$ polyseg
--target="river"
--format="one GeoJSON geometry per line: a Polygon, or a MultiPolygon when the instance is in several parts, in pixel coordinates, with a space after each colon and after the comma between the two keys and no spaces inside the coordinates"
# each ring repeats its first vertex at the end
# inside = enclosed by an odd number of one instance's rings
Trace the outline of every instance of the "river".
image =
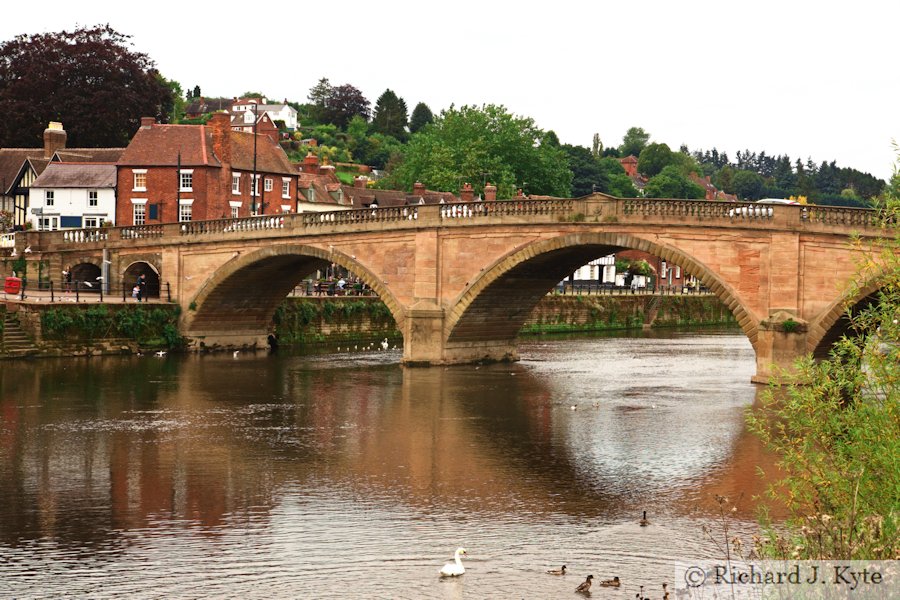
{"type": "Polygon", "coordinates": [[[633,598],[640,584],[661,597],[661,581],[673,582],[672,560],[719,557],[715,542],[724,536],[715,495],[728,496],[728,528],[749,534],[753,528],[753,497],[765,488],[755,469],[771,467],[772,459],[744,427],[743,414],[762,390],[749,382],[755,367],[753,349],[741,332],[712,330],[525,339],[518,364],[403,369],[399,350],[364,349],[302,353],[75,358],[0,363],[0,598],[552,598],[569,595],[589,572],[598,580],[618,575],[625,585],[593,592],[606,598],[633,598]],[[459,545],[468,550],[464,577],[440,580],[437,572],[459,545]],[[564,564],[570,573],[562,578],[544,573],[564,564]],[[637,524],[645,509],[651,525],[637,524]],[[701,529],[711,524],[713,540],[701,529]]]}

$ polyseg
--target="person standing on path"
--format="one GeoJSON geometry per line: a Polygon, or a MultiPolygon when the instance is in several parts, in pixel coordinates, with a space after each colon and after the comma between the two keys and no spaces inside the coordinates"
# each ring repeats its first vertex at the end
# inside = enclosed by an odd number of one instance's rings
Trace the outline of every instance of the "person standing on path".
{"type": "Polygon", "coordinates": [[[66,265],[62,272],[63,277],[64,289],[65,292],[71,292],[72,276],[71,269],[71,265],[66,265]]]}
{"type": "Polygon", "coordinates": [[[145,293],[146,283],[146,274],[142,274],[138,277],[137,284],[138,289],[137,298],[138,302],[142,301],[145,293]]]}

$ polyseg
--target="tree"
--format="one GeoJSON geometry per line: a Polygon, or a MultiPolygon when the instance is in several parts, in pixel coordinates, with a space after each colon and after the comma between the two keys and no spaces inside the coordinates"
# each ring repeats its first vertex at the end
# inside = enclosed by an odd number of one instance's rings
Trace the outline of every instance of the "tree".
{"type": "Polygon", "coordinates": [[[420,102],[415,107],[411,116],[409,124],[409,129],[411,133],[415,133],[422,129],[426,125],[434,121],[434,117],[432,112],[426,104],[420,102]]]}
{"type": "Polygon", "coordinates": [[[310,118],[318,123],[323,123],[326,101],[332,93],[332,87],[328,79],[323,77],[309,90],[308,98],[310,102],[309,113],[310,118]]]}
{"type": "Polygon", "coordinates": [[[638,161],[638,172],[647,177],[652,177],[660,173],[664,167],[674,163],[673,154],[667,144],[661,143],[654,143],[646,146],[640,153],[638,161]]]}
{"type": "Polygon", "coordinates": [[[96,147],[116,147],[126,145],[138,127],[142,116],[152,116],[164,121],[173,103],[172,91],[158,74],[151,59],[130,49],[129,36],[118,33],[107,25],[42,34],[24,34],[0,44],[0,111],[4,116],[0,121],[0,146],[40,146],[43,132],[49,121],[62,121],[71,146],[96,147]]]}
{"type": "Polygon", "coordinates": [[[590,150],[584,147],[565,144],[562,148],[568,156],[569,167],[572,172],[572,197],[579,197],[590,194],[596,191],[602,191],[609,188],[609,180],[607,174],[602,168],[590,150]]]}
{"type": "Polygon", "coordinates": [[[621,164],[616,158],[610,157],[604,157],[599,160],[598,164],[603,172],[606,180],[606,188],[599,184],[596,191],[605,193],[622,198],[634,198],[639,195],[631,179],[625,172],[621,164]]]}
{"type": "Polygon", "coordinates": [[[406,138],[406,128],[408,121],[407,105],[403,99],[398,97],[392,90],[388,89],[376,100],[372,121],[372,131],[379,133],[392,136],[397,139],[401,140],[406,138]]]}
{"type": "Polygon", "coordinates": [[[591,153],[595,158],[599,158],[603,150],[603,145],[601,141],[598,133],[594,133],[593,135],[591,153]]]}
{"type": "Polygon", "coordinates": [[[705,191],[699,186],[693,183],[682,174],[679,168],[672,164],[663,168],[659,174],[649,179],[644,189],[645,196],[653,198],[671,198],[700,199],[705,197],[705,191]]]}
{"type": "Polygon", "coordinates": [[[169,123],[179,123],[184,116],[184,110],[186,102],[183,97],[182,89],[179,82],[172,80],[168,80],[161,75],[156,74],[162,84],[166,86],[171,92],[171,98],[166,100],[163,104],[163,111],[166,116],[165,121],[169,123]]]}
{"type": "Polygon", "coordinates": [[[623,138],[623,142],[619,149],[620,156],[625,157],[632,155],[638,157],[650,139],[650,134],[646,133],[641,127],[630,127],[623,138]]]}
{"type": "Polygon", "coordinates": [[[900,262],[900,180],[896,174],[880,205],[883,237],[870,242],[857,237],[849,241],[868,250],[855,275],[846,285],[846,316],[851,332],[836,343],[827,360],[816,362],[810,355],[797,363],[795,372],[775,384],[786,383],[784,387],[772,387],[764,397],[761,406],[748,415],[749,426],[776,455],[780,479],[769,487],[769,496],[788,509],[787,525],[769,533],[762,549],[764,556],[797,560],[894,560],[900,551],[900,514],[897,509],[900,496],[900,470],[896,464],[900,450],[900,262]],[[863,288],[872,284],[879,286],[869,302],[853,305],[864,294],[863,288]]]}
{"type": "Polygon", "coordinates": [[[733,191],[740,198],[746,200],[757,200],[761,198],[764,187],[764,180],[760,175],[752,171],[744,170],[739,170],[735,172],[732,182],[733,191]]]}
{"type": "Polygon", "coordinates": [[[498,198],[510,198],[519,186],[529,193],[566,197],[570,195],[571,174],[565,154],[561,148],[544,143],[545,133],[537,127],[532,119],[510,114],[503,106],[485,105],[481,107],[466,106],[444,110],[430,126],[413,135],[405,150],[402,161],[385,180],[384,185],[402,189],[411,189],[414,182],[419,181],[436,190],[457,192],[463,183],[483,184],[485,179],[498,186],[498,198]]]}
{"type": "Polygon", "coordinates": [[[370,103],[357,88],[349,84],[345,84],[331,89],[331,92],[325,100],[322,116],[323,122],[332,123],[343,129],[356,114],[368,121],[370,114],[369,108],[370,103]]]}
{"type": "Polygon", "coordinates": [[[199,85],[195,85],[193,89],[193,97],[196,98],[200,98],[201,96],[201,89],[199,85]]]}

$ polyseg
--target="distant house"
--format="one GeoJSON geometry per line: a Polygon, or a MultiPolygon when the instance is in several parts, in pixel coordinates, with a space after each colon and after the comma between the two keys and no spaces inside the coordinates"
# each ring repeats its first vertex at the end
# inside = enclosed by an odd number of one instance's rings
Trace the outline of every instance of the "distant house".
{"type": "MultiPolygon", "coordinates": [[[[373,189],[367,187],[368,180],[367,176],[359,176],[354,179],[354,186],[343,185],[344,196],[348,198],[352,208],[368,208],[373,206],[385,208],[390,207],[432,204],[443,204],[460,202],[461,200],[449,192],[439,192],[427,190],[422,183],[416,182],[411,193],[400,190],[391,190],[373,189]]],[[[468,193],[468,199],[463,201],[472,201],[474,195],[470,185],[467,193],[464,187],[463,194],[468,193]]]]}
{"type": "Polygon", "coordinates": [[[36,230],[53,230],[71,228],[94,228],[102,226],[107,221],[115,224],[116,192],[116,164],[78,163],[63,163],[51,162],[33,182],[30,189],[31,207],[31,222],[36,230]]]}
{"type": "Polygon", "coordinates": [[[212,219],[245,217],[254,214],[271,214],[294,211],[298,174],[281,147],[266,135],[248,133],[232,130],[230,115],[224,112],[214,114],[206,125],[158,125],[152,117],[143,118],[139,129],[117,163],[117,224],[122,226],[212,219]]]}
{"type": "MultiPolygon", "coordinates": [[[[254,113],[249,111],[231,114],[231,130],[249,133],[254,133],[254,113]]],[[[261,113],[256,121],[256,133],[267,136],[277,143],[280,139],[279,132],[268,113],[261,113]]]]}
{"type": "Polygon", "coordinates": [[[287,129],[291,131],[296,131],[298,124],[297,111],[287,103],[287,99],[282,103],[268,103],[266,98],[243,98],[239,99],[235,99],[228,110],[232,113],[237,115],[245,112],[254,112],[254,107],[257,115],[261,115],[265,113],[269,115],[273,122],[282,121],[287,129]]]}
{"type": "Polygon", "coordinates": [[[711,176],[700,177],[695,172],[691,172],[689,177],[691,181],[703,189],[705,193],[705,200],[716,200],[737,201],[737,196],[732,194],[728,194],[717,189],[716,186],[711,183],[711,176]]]}
{"type": "Polygon", "coordinates": [[[335,174],[335,168],[331,165],[320,165],[318,157],[312,153],[308,153],[303,162],[295,165],[298,171],[298,185],[297,212],[319,212],[339,210],[348,210],[354,208],[349,198],[344,192],[342,184],[335,174]]]}
{"type": "Polygon", "coordinates": [[[197,119],[203,117],[204,115],[222,111],[226,111],[230,112],[234,99],[230,98],[205,98],[201,97],[195,99],[186,106],[184,110],[184,117],[188,119],[197,119]]]}
{"type": "Polygon", "coordinates": [[[618,159],[626,174],[631,180],[636,190],[643,196],[645,186],[648,181],[646,177],[642,176],[638,171],[638,159],[632,155],[618,159]]]}
{"type": "Polygon", "coordinates": [[[116,162],[124,149],[120,148],[66,148],[67,135],[61,123],[51,122],[43,133],[44,148],[0,148],[0,210],[12,211],[14,226],[24,227],[26,223],[32,222],[29,190],[34,181],[47,167],[51,162],[116,162]]]}

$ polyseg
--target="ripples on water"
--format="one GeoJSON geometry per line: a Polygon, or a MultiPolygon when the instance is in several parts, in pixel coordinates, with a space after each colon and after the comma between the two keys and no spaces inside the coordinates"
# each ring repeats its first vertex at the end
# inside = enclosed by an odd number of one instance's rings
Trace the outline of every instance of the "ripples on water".
{"type": "Polygon", "coordinates": [[[755,399],[753,350],[741,334],[668,334],[527,341],[521,345],[521,363],[422,369],[401,369],[398,352],[285,355],[204,356],[51,360],[0,365],[0,597],[197,598],[551,598],[570,593],[588,572],[600,579],[618,575],[626,585],[597,593],[609,598],[633,598],[639,584],[653,590],[674,577],[672,559],[718,556],[700,529],[717,515],[713,495],[745,496],[733,526],[750,530],[750,495],[761,491],[754,467],[771,461],[743,428],[743,412],[755,399]],[[459,545],[468,548],[467,574],[459,580],[439,581],[437,571],[459,545]],[[567,563],[571,575],[553,578],[543,572],[567,563]],[[654,524],[642,529],[636,522],[645,509],[654,524]]]}

